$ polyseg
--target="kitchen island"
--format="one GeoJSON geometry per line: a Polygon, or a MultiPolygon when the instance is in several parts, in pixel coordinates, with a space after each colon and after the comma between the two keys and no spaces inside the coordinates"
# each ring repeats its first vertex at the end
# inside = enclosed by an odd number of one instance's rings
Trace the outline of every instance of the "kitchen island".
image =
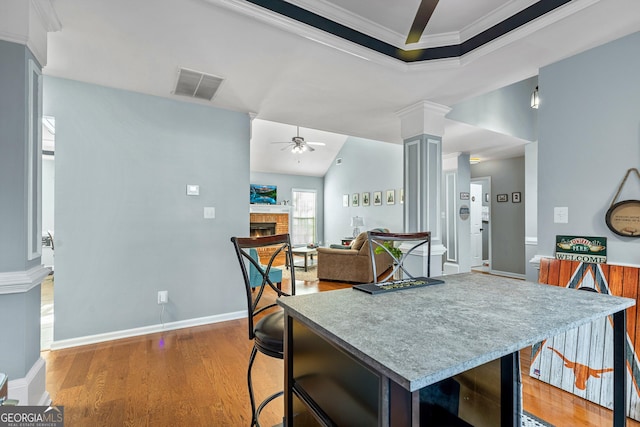
{"type": "MultiPolygon", "coordinates": [[[[614,427],[624,426],[625,420],[625,378],[624,339],[625,309],[636,304],[631,299],[558,288],[489,275],[469,273],[442,277],[444,284],[373,295],[350,289],[280,298],[278,302],[285,310],[285,425],[345,425],[412,426],[424,425],[434,406],[423,404],[433,393],[424,393],[436,386],[450,395],[468,388],[480,407],[497,406],[499,426],[516,426],[520,421],[520,389],[518,355],[520,349],[566,330],[613,313],[614,333],[614,427]],[[497,383],[497,400],[481,401],[497,383]],[[496,374],[487,380],[487,372],[496,374]]],[[[487,421],[466,418],[460,411],[465,402],[456,400],[448,409],[456,419],[449,425],[480,425],[487,421]]]]}

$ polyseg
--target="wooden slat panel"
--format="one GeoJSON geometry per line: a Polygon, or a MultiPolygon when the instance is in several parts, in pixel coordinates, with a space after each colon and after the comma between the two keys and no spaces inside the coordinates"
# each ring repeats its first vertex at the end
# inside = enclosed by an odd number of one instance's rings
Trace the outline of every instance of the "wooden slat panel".
{"type": "Polygon", "coordinates": [[[549,269],[549,273],[547,283],[551,285],[559,286],[560,284],[559,280],[560,260],[553,259],[550,263],[549,269]]]}
{"type": "MultiPolygon", "coordinates": [[[[557,264],[559,264],[559,269],[557,285],[561,287],[567,287],[568,284],[573,274],[576,269],[573,262],[569,261],[563,261],[557,260],[557,264]]],[[[577,268],[577,263],[576,266],[577,268]]]]}
{"type": "Polygon", "coordinates": [[[551,259],[547,258],[542,258],[540,262],[540,268],[539,273],[538,282],[544,284],[548,284],[549,266],[550,268],[551,259]]]}

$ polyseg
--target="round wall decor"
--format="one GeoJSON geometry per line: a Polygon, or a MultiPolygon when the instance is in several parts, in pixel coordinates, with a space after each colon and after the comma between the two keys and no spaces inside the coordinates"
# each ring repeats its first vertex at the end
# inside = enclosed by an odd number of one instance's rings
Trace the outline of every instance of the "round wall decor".
{"type": "Polygon", "coordinates": [[[607,226],[615,233],[621,236],[630,237],[640,237],[640,200],[626,200],[614,204],[607,211],[605,219],[607,226]]]}

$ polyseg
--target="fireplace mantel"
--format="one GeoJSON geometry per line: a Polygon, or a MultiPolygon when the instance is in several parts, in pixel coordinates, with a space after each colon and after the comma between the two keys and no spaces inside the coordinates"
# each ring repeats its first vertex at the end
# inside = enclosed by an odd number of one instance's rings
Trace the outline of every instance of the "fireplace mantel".
{"type": "Polygon", "coordinates": [[[289,214],[292,206],[286,205],[279,205],[257,204],[250,204],[250,213],[282,213],[289,214]]]}

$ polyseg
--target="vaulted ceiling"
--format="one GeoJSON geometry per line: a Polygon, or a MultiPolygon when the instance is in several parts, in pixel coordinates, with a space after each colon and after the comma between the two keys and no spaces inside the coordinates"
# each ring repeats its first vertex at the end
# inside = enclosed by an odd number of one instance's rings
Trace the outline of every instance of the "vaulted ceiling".
{"type": "MultiPolygon", "coordinates": [[[[178,70],[182,67],[220,76],[224,81],[212,101],[187,100],[255,114],[258,119],[283,123],[282,134],[270,135],[268,139],[290,140],[294,126],[397,143],[401,141],[398,111],[423,100],[449,105],[536,75],[539,68],[593,47],[640,30],[640,2],[636,0],[439,0],[419,42],[406,45],[405,41],[421,0],[197,0],[134,0],[54,0],[54,6],[62,24],[62,31],[49,34],[48,62],[43,73],[152,95],[188,100],[173,94],[178,70]]],[[[475,142],[483,137],[451,125],[449,144],[446,132],[442,150],[473,151],[475,142]]],[[[262,141],[254,131],[252,145],[262,141]]]]}

